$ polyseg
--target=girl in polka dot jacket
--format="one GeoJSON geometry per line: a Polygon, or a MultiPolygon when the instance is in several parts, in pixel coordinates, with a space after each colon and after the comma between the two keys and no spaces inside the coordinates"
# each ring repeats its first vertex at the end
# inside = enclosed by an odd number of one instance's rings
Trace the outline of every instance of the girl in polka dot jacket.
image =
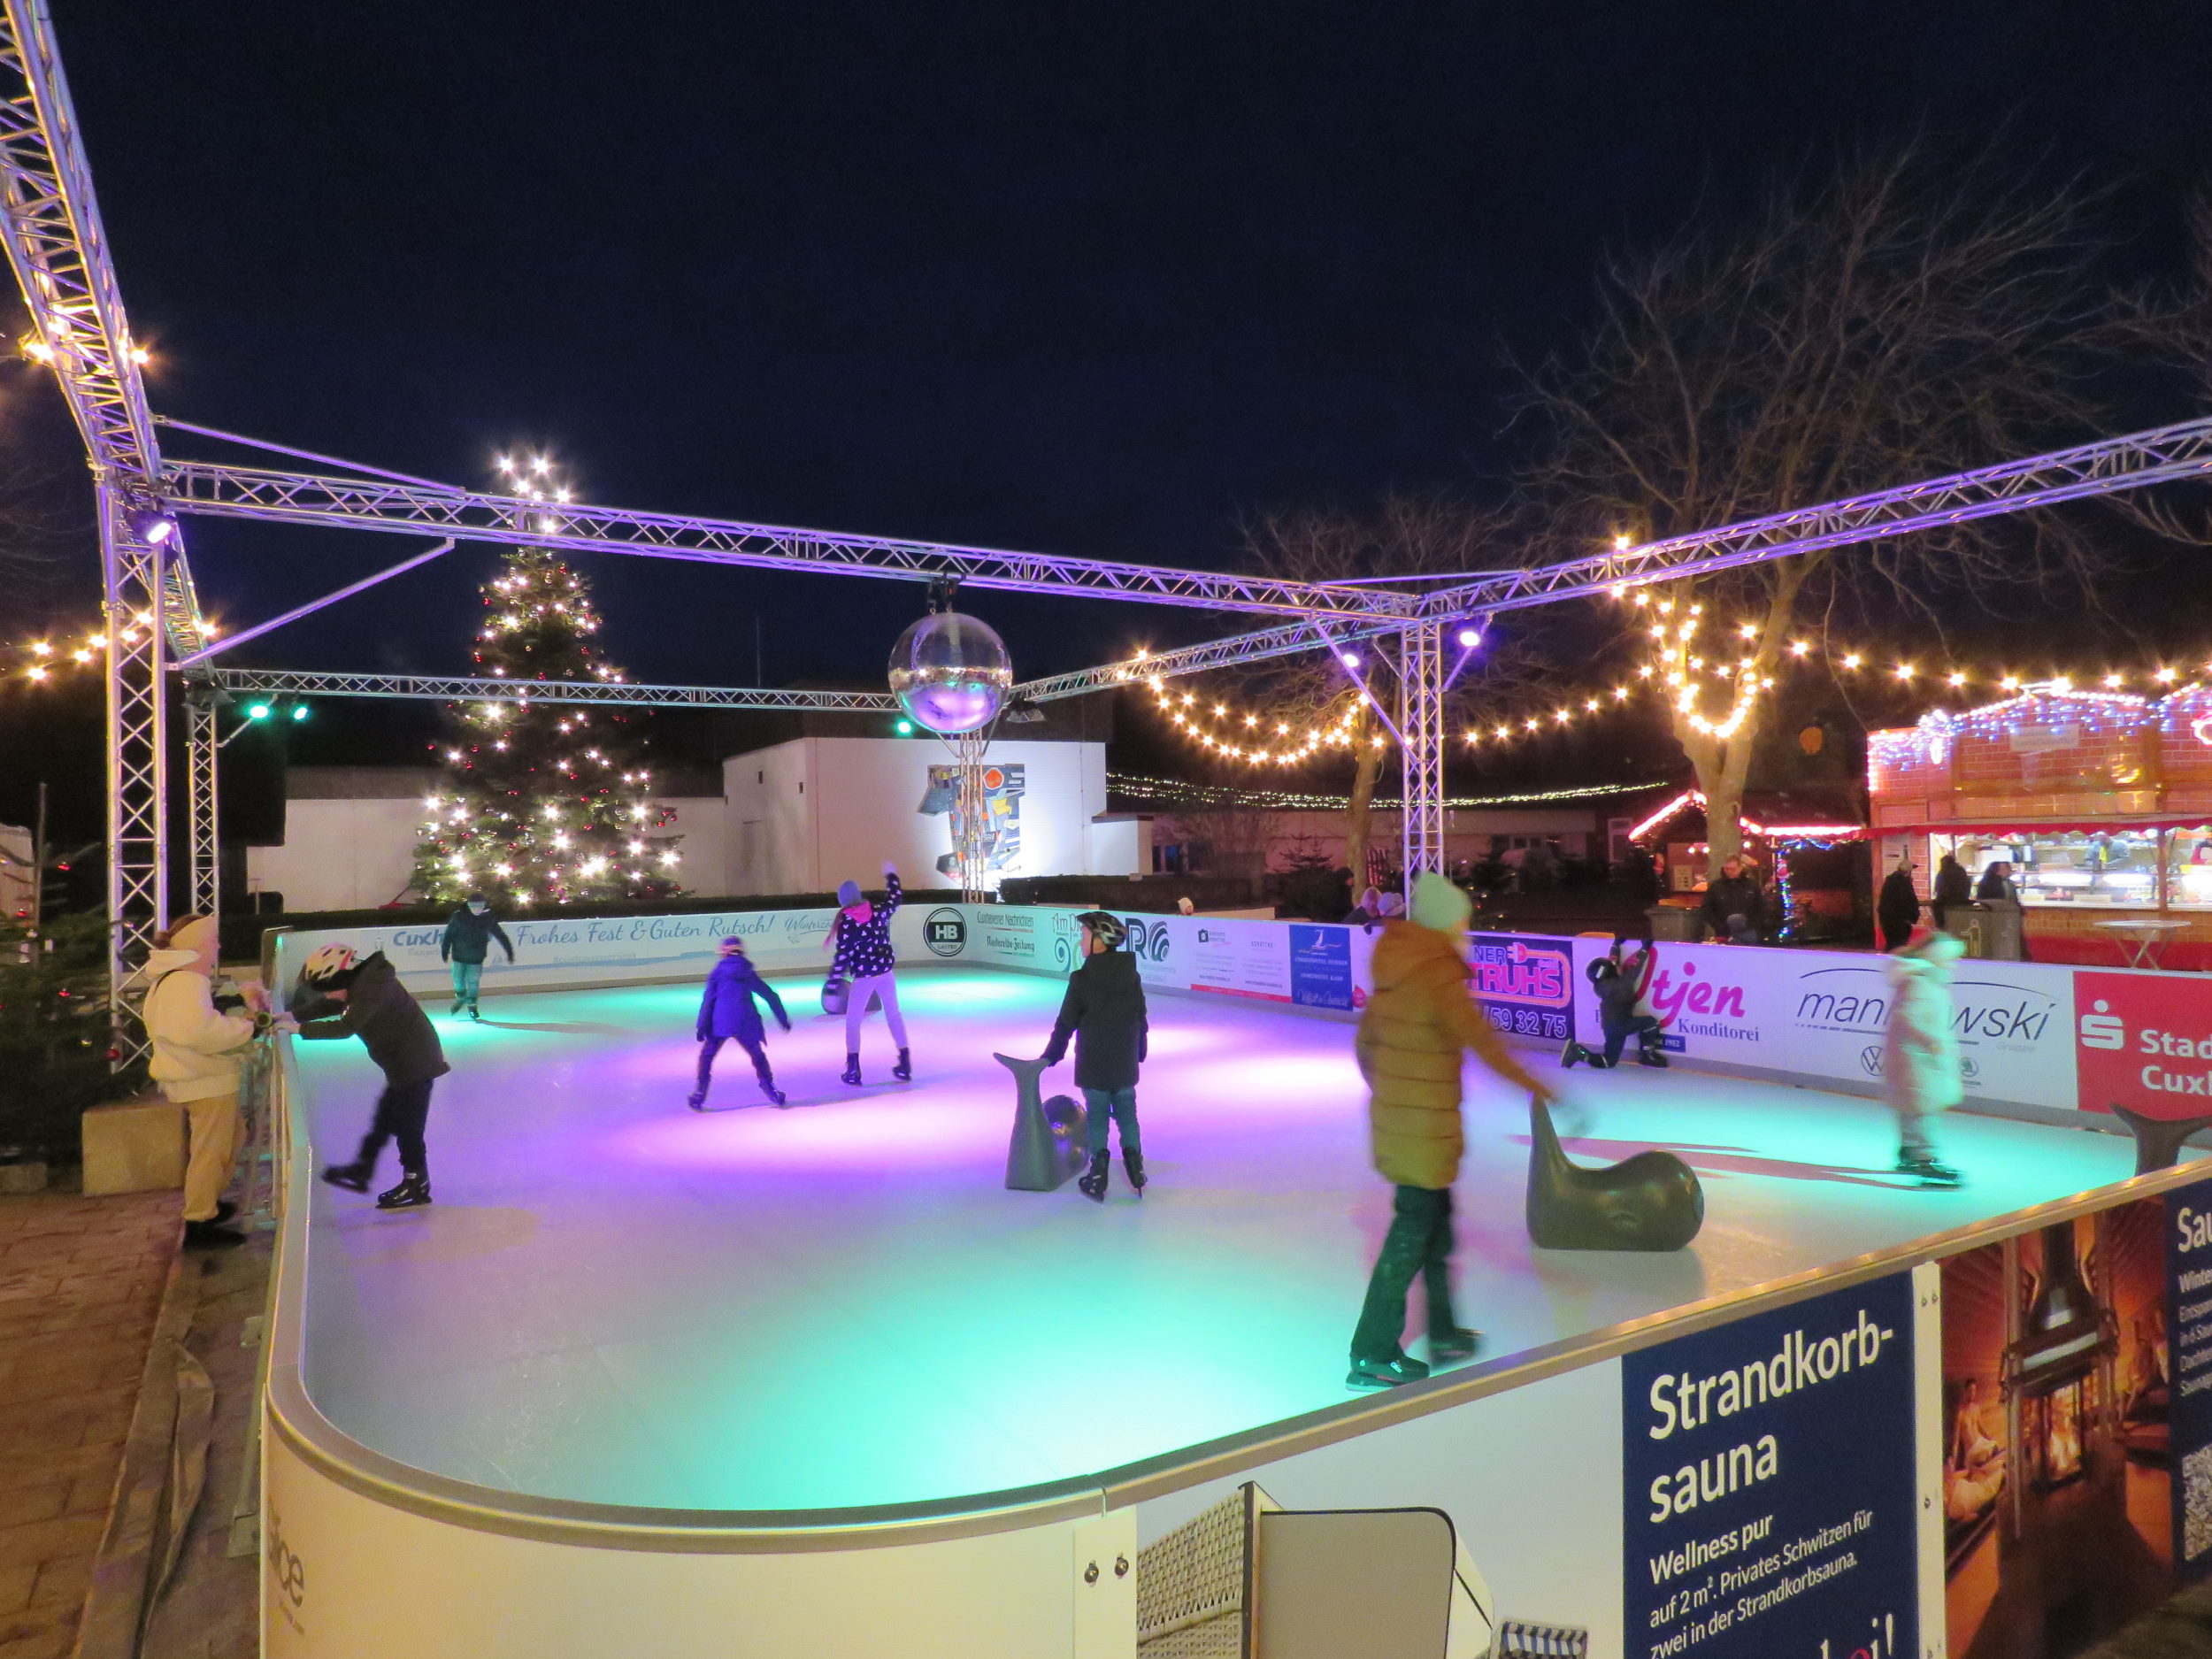
{"type": "Polygon", "coordinates": [[[887,890],[880,906],[870,902],[852,879],[841,882],[838,894],[841,909],[829,938],[834,952],[830,979],[848,982],[845,1014],[848,1063],[841,1079],[849,1085],[861,1085],[859,1033],[872,999],[879,999],[898,1055],[892,1075],[900,1081],[910,1081],[912,1073],[906,1029],[898,1004],[895,975],[895,956],[889,936],[889,923],[902,900],[902,887],[895,866],[887,863],[882,867],[887,890]]]}

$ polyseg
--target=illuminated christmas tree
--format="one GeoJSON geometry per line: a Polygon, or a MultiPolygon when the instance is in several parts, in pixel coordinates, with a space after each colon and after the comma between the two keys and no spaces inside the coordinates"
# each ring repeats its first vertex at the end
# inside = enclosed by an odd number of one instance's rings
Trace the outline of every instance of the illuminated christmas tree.
{"type": "MultiPolygon", "coordinates": [[[[608,710],[575,704],[503,702],[451,704],[449,736],[438,746],[444,774],[425,802],[426,817],[415,857],[414,889],[434,901],[456,901],[480,891],[519,907],[621,898],[659,898],[679,894],[677,836],[657,834],[672,815],[651,803],[651,775],[626,738],[623,716],[608,710]]],[[[548,551],[517,548],[483,591],[486,615],[474,654],[480,675],[517,680],[620,680],[623,675],[596,657],[587,640],[601,626],[583,579],[548,551]]]]}

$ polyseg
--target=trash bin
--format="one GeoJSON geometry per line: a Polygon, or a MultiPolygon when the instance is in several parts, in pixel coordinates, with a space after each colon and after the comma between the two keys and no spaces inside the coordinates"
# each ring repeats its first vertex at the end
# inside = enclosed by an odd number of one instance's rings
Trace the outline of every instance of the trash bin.
{"type": "Polygon", "coordinates": [[[1968,957],[2004,961],[2024,961],[2023,914],[2018,903],[2007,900],[1979,901],[1970,907],[1952,906],[1947,915],[1952,929],[1964,942],[1968,957]]]}
{"type": "Polygon", "coordinates": [[[1662,904],[1649,908],[1646,913],[1650,930],[1650,938],[1655,942],[1696,942],[1703,931],[1701,912],[1699,909],[1662,904]]]}

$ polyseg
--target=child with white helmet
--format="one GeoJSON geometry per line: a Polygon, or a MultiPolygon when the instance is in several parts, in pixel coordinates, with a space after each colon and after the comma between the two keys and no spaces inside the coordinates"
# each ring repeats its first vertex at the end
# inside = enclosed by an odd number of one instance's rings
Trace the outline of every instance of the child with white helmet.
{"type": "Polygon", "coordinates": [[[326,1167],[321,1178],[328,1184],[357,1193],[366,1193],[385,1143],[396,1140],[403,1171],[401,1182],[376,1197],[380,1210],[420,1207],[431,1203],[425,1137],[433,1083],[450,1070],[429,1017],[400,982],[396,972],[380,951],[361,960],[350,945],[333,944],[312,952],[303,971],[296,1006],[313,1000],[340,1005],[337,1017],[304,1019],[297,1034],[307,1040],[336,1040],[357,1035],[386,1078],[371,1125],[352,1163],[326,1167]]]}

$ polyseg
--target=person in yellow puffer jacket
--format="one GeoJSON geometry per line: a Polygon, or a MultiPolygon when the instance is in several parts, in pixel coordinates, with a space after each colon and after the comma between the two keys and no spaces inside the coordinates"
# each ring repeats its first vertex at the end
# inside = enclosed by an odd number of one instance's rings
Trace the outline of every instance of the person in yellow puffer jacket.
{"type": "Polygon", "coordinates": [[[1479,1333],[1457,1325],[1450,1300],[1451,1192],[1465,1143],[1460,1113],[1462,1059],[1469,1049],[1489,1069],[1522,1089],[1549,1100],[1553,1094],[1512,1057],[1471,995],[1464,941],[1472,907],[1466,893],[1439,873],[1423,872],[1416,881],[1408,919],[1388,923],[1376,946],[1371,968],[1374,988],[1359,1024],[1355,1049],[1371,1092],[1371,1133],[1375,1168],[1396,1187],[1394,1219],[1378,1257],[1352,1343],[1348,1387],[1380,1388],[1426,1377],[1431,1367],[1408,1356],[1402,1348],[1407,1294],[1417,1272],[1425,1282],[1430,1365],[1470,1359],[1479,1345],[1479,1333]]]}

